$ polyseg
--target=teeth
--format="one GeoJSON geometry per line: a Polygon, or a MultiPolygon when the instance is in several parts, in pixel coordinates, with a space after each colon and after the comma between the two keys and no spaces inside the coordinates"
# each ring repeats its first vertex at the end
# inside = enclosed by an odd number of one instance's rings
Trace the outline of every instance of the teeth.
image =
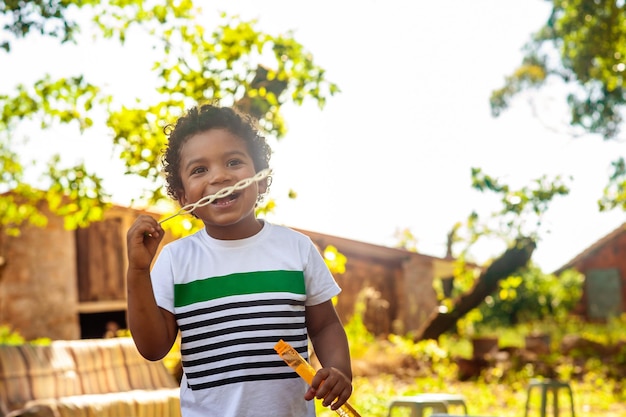
{"type": "Polygon", "coordinates": [[[210,204],[218,204],[221,202],[228,202],[233,200],[237,198],[238,196],[238,194],[232,194],[230,195],[214,201],[210,204]]]}

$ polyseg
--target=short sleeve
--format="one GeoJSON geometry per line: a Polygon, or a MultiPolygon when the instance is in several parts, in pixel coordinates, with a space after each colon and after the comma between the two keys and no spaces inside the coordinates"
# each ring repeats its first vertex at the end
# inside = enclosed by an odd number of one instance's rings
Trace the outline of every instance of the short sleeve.
{"type": "Polygon", "coordinates": [[[151,277],[155,299],[158,306],[170,312],[174,313],[174,279],[171,256],[171,252],[169,251],[167,246],[165,246],[157,258],[151,272],[151,277]]]}
{"type": "Polygon", "coordinates": [[[304,270],[307,298],[305,304],[308,306],[318,305],[327,301],[342,292],[327,266],[321,254],[309,239],[308,258],[304,270]]]}

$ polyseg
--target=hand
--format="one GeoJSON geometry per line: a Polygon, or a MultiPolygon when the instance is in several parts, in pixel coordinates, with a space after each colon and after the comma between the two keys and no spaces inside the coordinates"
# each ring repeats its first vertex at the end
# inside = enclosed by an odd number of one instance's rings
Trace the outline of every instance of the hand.
{"type": "Polygon", "coordinates": [[[319,369],[314,377],[310,388],[305,394],[305,400],[309,401],[314,398],[323,399],[322,404],[326,407],[330,406],[331,410],[338,410],[348,399],[352,392],[352,385],[350,379],[343,373],[339,370],[333,367],[319,369]]]}
{"type": "Polygon", "coordinates": [[[144,270],[149,270],[153,259],[155,255],[159,245],[162,240],[165,232],[155,219],[147,215],[140,215],[127,232],[127,248],[129,264],[129,269],[144,270]]]}

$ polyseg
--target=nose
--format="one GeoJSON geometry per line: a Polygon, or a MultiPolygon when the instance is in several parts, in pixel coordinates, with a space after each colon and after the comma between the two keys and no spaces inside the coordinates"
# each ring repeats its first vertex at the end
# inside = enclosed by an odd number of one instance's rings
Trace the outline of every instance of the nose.
{"type": "Polygon", "coordinates": [[[210,181],[211,184],[222,184],[227,183],[231,181],[232,177],[227,168],[223,167],[215,167],[211,170],[210,181]]]}

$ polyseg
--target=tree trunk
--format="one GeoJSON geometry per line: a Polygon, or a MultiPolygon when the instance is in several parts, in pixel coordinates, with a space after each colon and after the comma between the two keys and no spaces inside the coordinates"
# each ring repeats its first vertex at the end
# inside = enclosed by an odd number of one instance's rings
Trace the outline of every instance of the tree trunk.
{"type": "Polygon", "coordinates": [[[525,266],[529,261],[536,246],[534,240],[527,238],[522,238],[517,240],[516,244],[507,250],[486,269],[480,276],[472,289],[458,298],[454,304],[454,310],[444,313],[437,313],[433,318],[414,339],[415,341],[427,339],[437,339],[440,335],[453,328],[458,320],[470,311],[478,306],[483,302],[485,298],[491,294],[497,289],[499,281],[508,277],[519,268],[525,266]]]}

